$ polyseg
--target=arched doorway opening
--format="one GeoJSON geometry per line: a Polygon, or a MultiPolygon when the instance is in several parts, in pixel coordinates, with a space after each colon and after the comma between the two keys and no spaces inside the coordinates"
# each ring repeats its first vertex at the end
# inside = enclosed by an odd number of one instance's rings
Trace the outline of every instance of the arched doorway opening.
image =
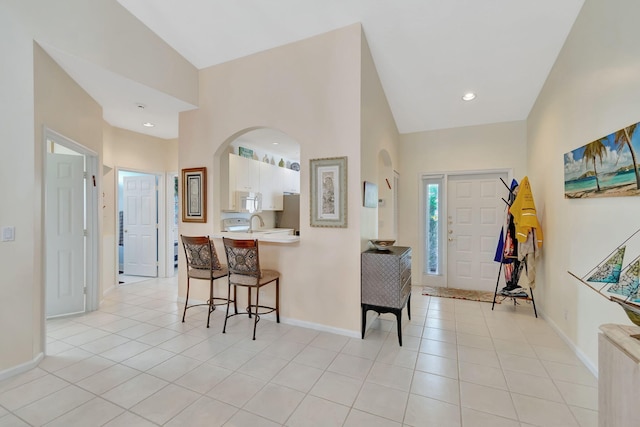
{"type": "Polygon", "coordinates": [[[235,134],[226,141],[216,152],[216,160],[219,164],[219,193],[213,197],[220,202],[213,205],[221,207],[214,214],[214,218],[219,215],[217,223],[222,231],[224,219],[249,218],[255,212],[247,212],[236,202],[240,194],[249,193],[258,193],[261,198],[260,227],[269,228],[291,228],[299,233],[300,153],[300,144],[282,131],[271,128],[249,128],[235,134]]]}
{"type": "Polygon", "coordinates": [[[394,172],[390,154],[385,150],[381,150],[378,155],[378,235],[380,239],[397,239],[397,174],[394,172]]]}

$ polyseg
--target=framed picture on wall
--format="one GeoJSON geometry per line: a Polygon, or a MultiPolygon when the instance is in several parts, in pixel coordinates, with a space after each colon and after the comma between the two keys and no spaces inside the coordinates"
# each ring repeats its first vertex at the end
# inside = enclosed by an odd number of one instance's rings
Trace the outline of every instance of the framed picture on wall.
{"type": "Polygon", "coordinates": [[[182,169],[182,222],[206,222],[206,167],[182,169]]]}
{"type": "Polygon", "coordinates": [[[336,157],[334,158],[310,159],[310,166],[311,175],[310,182],[310,193],[311,197],[310,204],[311,213],[310,218],[310,225],[313,227],[326,227],[347,228],[347,157],[336,157]]]}
{"type": "Polygon", "coordinates": [[[640,121],[599,138],[569,152],[564,154],[564,193],[566,199],[573,199],[603,197],[640,196],[640,176],[638,156],[640,152],[640,121]]]}

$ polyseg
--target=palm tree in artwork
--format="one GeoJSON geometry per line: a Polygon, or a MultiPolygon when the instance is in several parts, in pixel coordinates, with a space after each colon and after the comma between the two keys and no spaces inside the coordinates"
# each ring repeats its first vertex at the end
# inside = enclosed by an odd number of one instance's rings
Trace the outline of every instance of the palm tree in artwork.
{"type": "Polygon", "coordinates": [[[606,154],[606,149],[602,139],[600,139],[590,143],[585,146],[585,149],[583,154],[583,158],[587,159],[587,161],[591,160],[593,162],[594,174],[596,179],[597,191],[601,191],[599,183],[598,175],[596,167],[596,157],[600,158],[600,162],[602,165],[602,159],[604,154],[606,154]]]}
{"type": "Polygon", "coordinates": [[[632,138],[636,130],[638,123],[636,123],[620,130],[615,133],[615,142],[618,149],[622,149],[626,146],[628,147],[632,158],[634,173],[635,171],[636,183],[637,189],[640,189],[640,174],[638,171],[638,166],[634,149],[632,143],[632,138]]]}

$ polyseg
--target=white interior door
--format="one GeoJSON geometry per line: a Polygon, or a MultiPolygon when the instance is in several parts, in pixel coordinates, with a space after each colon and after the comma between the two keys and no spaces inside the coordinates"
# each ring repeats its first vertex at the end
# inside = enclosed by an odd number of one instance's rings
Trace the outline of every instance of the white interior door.
{"type": "Polygon", "coordinates": [[[499,264],[493,261],[501,227],[504,221],[505,205],[501,198],[507,198],[508,191],[500,181],[500,177],[507,182],[507,173],[482,173],[470,175],[449,175],[447,182],[447,287],[474,290],[494,291],[498,273],[499,264]]]}
{"type": "Polygon", "coordinates": [[[138,176],[128,176],[123,178],[123,242],[124,274],[130,275],[157,277],[157,206],[156,177],[152,175],[140,175],[138,176]]]}
{"type": "Polygon", "coordinates": [[[59,316],[85,311],[85,300],[84,289],[85,285],[84,216],[84,157],[80,155],[46,153],[47,164],[45,232],[46,233],[46,317],[59,316]]]}

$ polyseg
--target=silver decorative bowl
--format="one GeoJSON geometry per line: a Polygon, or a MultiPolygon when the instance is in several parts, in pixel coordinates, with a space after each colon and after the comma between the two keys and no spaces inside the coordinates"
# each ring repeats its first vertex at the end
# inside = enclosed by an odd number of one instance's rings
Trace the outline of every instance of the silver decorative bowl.
{"type": "Polygon", "coordinates": [[[387,251],[392,247],[395,242],[395,240],[370,240],[370,243],[378,250],[387,251]]]}

